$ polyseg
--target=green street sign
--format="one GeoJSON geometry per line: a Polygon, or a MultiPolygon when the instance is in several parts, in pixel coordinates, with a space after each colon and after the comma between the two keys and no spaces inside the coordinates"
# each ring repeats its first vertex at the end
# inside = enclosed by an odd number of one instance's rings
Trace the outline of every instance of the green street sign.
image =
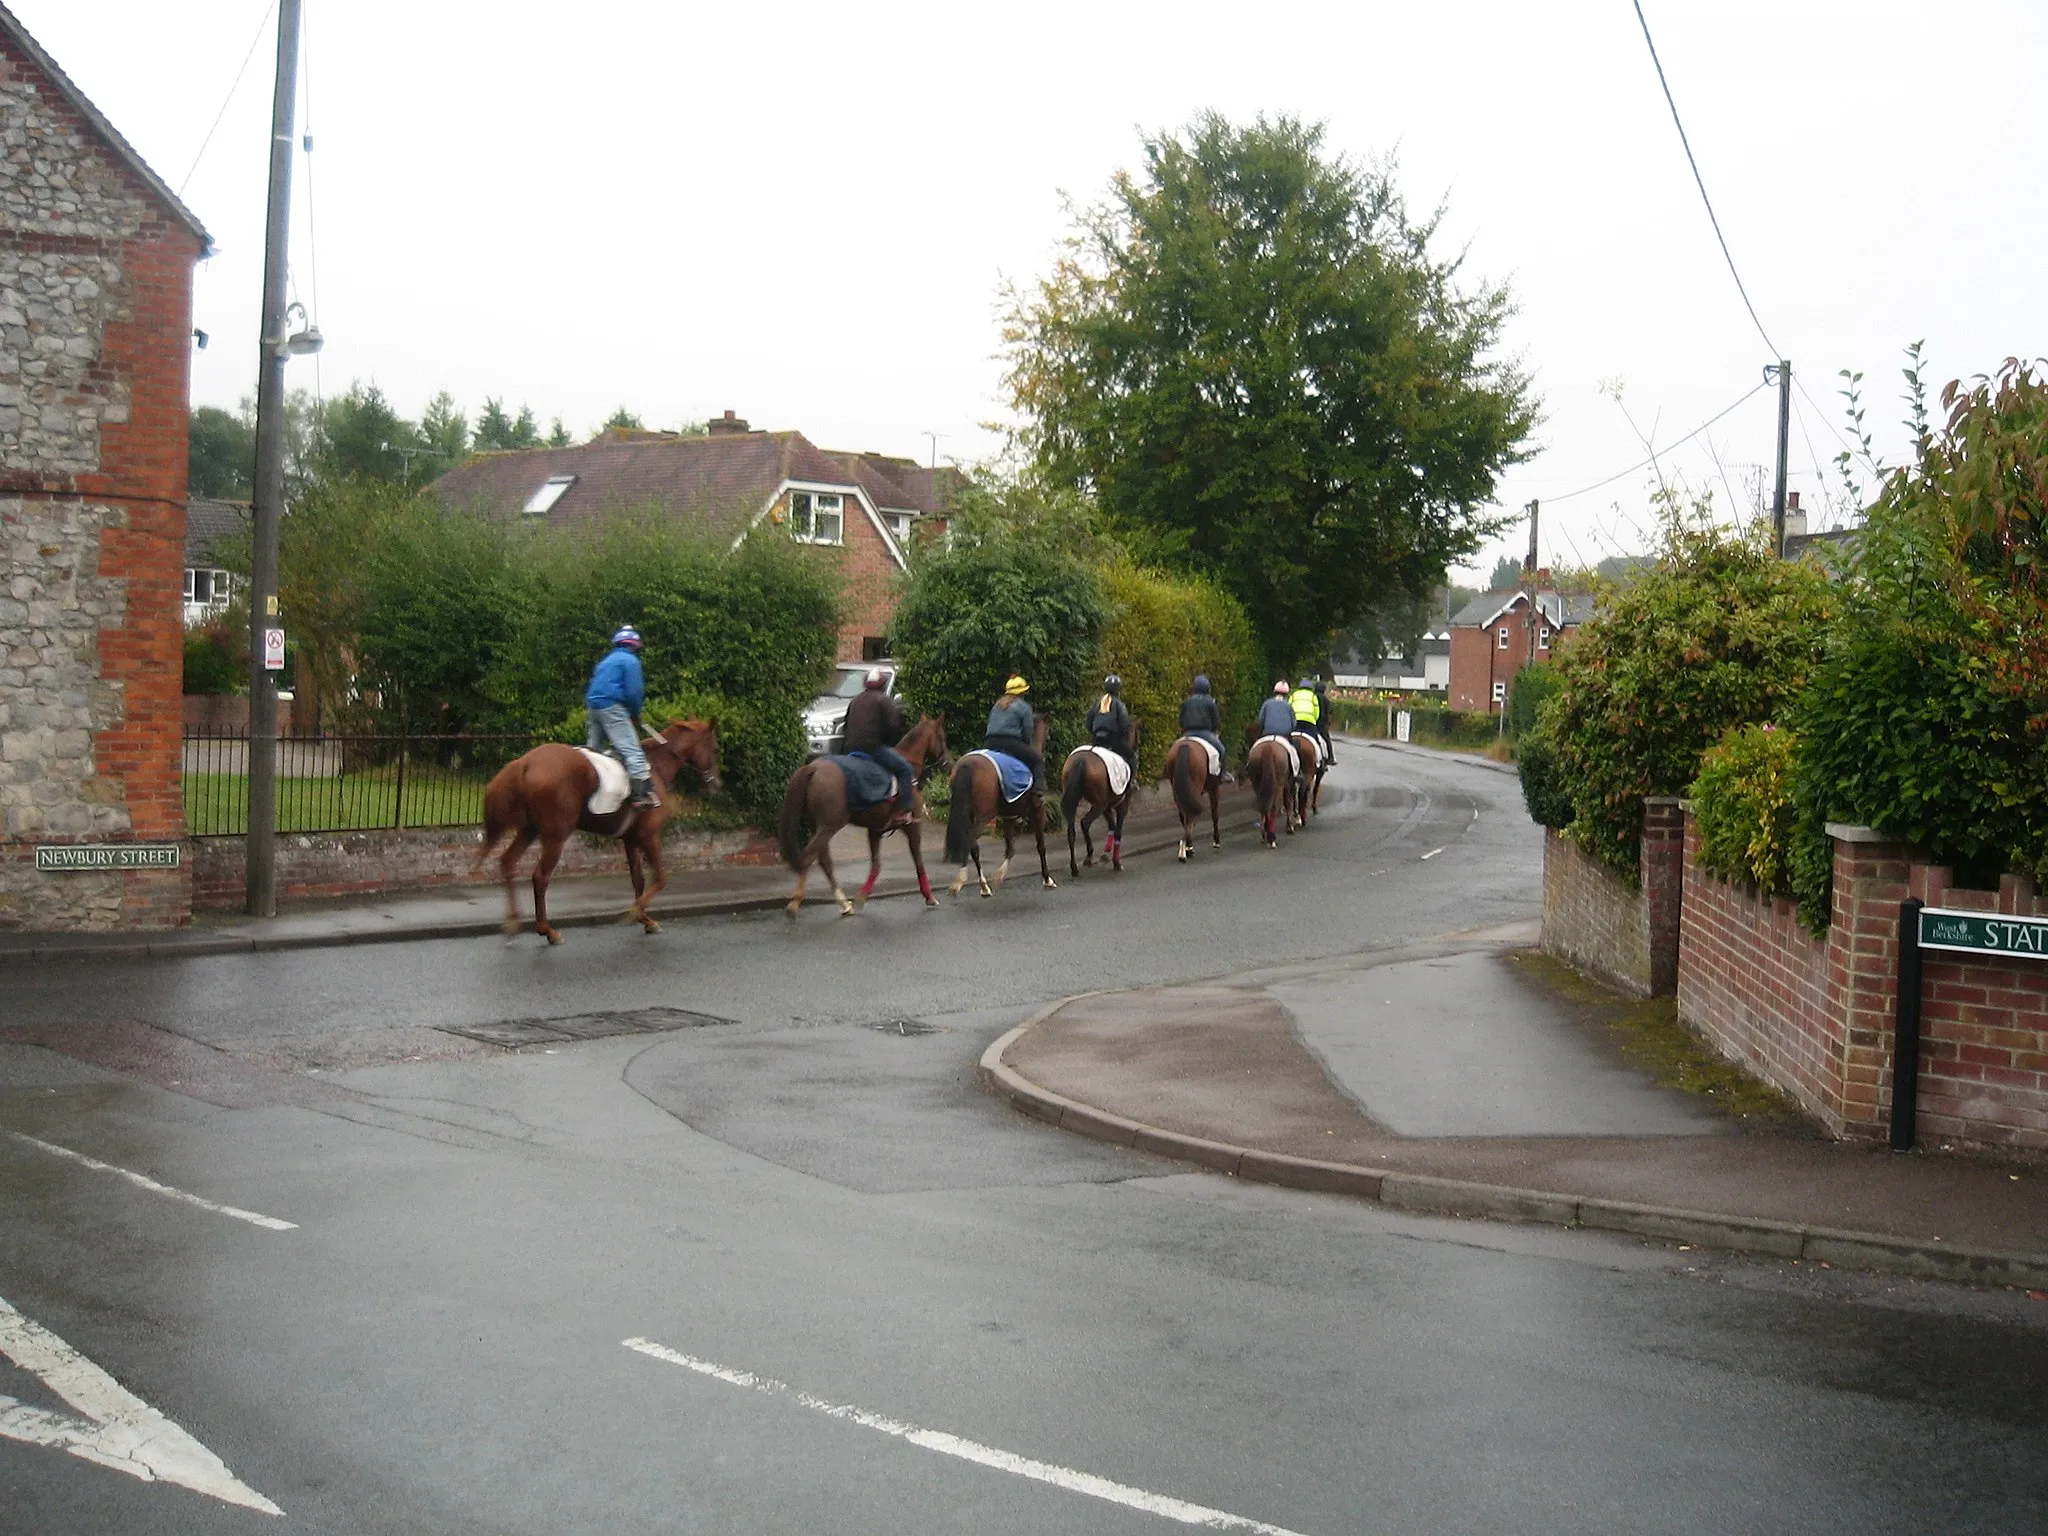
{"type": "Polygon", "coordinates": [[[36,847],[36,867],[39,871],[72,872],[142,869],[174,869],[180,867],[181,851],[178,844],[119,843],[115,844],[82,844],[40,845],[36,847]]]}
{"type": "Polygon", "coordinates": [[[2015,917],[1978,911],[1959,911],[1924,907],[1919,914],[1919,946],[1923,948],[2013,958],[2048,960],[2048,918],[2015,917]]]}

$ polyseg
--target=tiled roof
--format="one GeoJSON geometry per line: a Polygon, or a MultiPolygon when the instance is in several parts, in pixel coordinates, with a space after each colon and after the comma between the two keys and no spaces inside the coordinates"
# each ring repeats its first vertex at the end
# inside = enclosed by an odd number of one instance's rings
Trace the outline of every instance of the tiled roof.
{"type": "Polygon", "coordinates": [[[655,506],[690,520],[714,536],[736,537],[750,525],[784,481],[860,488],[878,509],[944,516],[960,476],[951,468],[933,472],[901,458],[820,450],[799,432],[716,432],[706,436],[608,437],[574,447],[480,454],[436,480],[433,489],[450,506],[492,516],[514,516],[549,478],[573,474],[575,480],[545,514],[552,525],[567,526],[611,510],[655,506]]]}
{"type": "MultiPolygon", "coordinates": [[[[1536,593],[1538,610],[1556,627],[1563,628],[1584,623],[1594,615],[1596,600],[1592,594],[1582,593],[1562,594],[1551,590],[1536,593]]],[[[1526,595],[1528,589],[1502,589],[1482,594],[1468,602],[1451,620],[1451,627],[1484,627],[1526,595]]]]}
{"type": "Polygon", "coordinates": [[[187,567],[211,566],[219,564],[235,543],[247,535],[250,524],[250,506],[246,503],[195,497],[188,499],[184,560],[187,567]]]}
{"type": "Polygon", "coordinates": [[[212,250],[211,237],[190,210],[103,115],[5,6],[0,4],[0,31],[22,52],[99,135],[107,146],[144,184],[172,216],[200,240],[203,252],[212,250]]]}

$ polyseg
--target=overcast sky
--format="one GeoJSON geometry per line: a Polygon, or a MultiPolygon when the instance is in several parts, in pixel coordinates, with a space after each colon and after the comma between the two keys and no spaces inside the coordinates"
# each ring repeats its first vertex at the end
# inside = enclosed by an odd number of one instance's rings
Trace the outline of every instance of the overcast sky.
{"type": "MultiPolygon", "coordinates": [[[[1136,164],[1140,132],[1177,127],[1207,107],[1237,118],[1282,111],[1327,122],[1331,149],[1363,158],[1394,153],[1412,205],[1445,204],[1444,247],[1517,295],[1510,345],[1532,372],[1546,407],[1537,456],[1503,481],[1502,506],[1544,498],[1543,559],[1569,564],[1640,546],[1651,471],[1571,496],[1646,456],[1637,430],[1667,445],[1752,389],[1769,357],[1722,263],[1628,0],[1208,4],[832,5],[309,0],[301,123],[316,149],[296,162],[293,282],[329,340],[321,358],[291,363],[291,383],[330,392],[373,379],[407,415],[444,387],[472,414],[489,394],[585,433],[622,402],[656,427],[733,409],[759,427],[800,429],[823,446],[913,455],[975,460],[996,446],[982,425],[1003,416],[997,349],[1001,282],[1040,274],[1066,224],[1061,194],[1094,201],[1115,169],[1136,164]]],[[[1812,398],[1795,397],[1791,485],[1813,506],[1833,487],[1840,368],[1865,370],[1882,448],[1899,453],[1898,365],[1904,344],[1923,337],[1936,383],[2048,351],[2048,182],[2035,97],[2048,60],[2048,10],[2036,0],[1645,0],[1644,7],[1729,243],[1762,321],[1812,398]]],[[[220,249],[198,272],[194,402],[233,405],[253,387],[274,30],[261,0],[9,0],[21,20],[209,227],[220,249]]],[[[1774,400],[1766,390],[1662,462],[1666,472],[1747,510],[1752,476],[1773,457],[1774,400]]],[[[1474,562],[1523,545],[1512,532],[1474,562]]]]}

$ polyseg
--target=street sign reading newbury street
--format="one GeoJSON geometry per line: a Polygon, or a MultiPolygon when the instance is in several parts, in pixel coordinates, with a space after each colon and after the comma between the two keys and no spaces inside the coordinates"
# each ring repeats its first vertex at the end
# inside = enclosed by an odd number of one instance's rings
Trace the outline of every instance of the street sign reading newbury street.
{"type": "Polygon", "coordinates": [[[36,868],[40,871],[94,871],[179,868],[181,860],[181,850],[178,844],[102,844],[40,845],[36,847],[36,868]]]}
{"type": "Polygon", "coordinates": [[[2020,917],[1985,912],[1922,908],[1918,915],[1918,941],[1921,948],[2012,958],[2048,960],[2048,919],[2020,917]]]}

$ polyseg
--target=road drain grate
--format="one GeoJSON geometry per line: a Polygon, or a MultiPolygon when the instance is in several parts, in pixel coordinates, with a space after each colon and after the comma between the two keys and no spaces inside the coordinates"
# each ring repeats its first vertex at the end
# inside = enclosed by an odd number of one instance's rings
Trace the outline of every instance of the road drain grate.
{"type": "Polygon", "coordinates": [[[885,1034],[905,1037],[930,1035],[947,1032],[943,1027],[922,1020],[902,1018],[892,1018],[863,1023],[863,1027],[885,1034]]]}
{"type": "Polygon", "coordinates": [[[531,1019],[439,1026],[441,1031],[509,1049],[638,1034],[649,1034],[691,1028],[733,1024],[732,1019],[666,1007],[653,1007],[635,1010],[585,1014],[543,1019],[531,1019]]]}

